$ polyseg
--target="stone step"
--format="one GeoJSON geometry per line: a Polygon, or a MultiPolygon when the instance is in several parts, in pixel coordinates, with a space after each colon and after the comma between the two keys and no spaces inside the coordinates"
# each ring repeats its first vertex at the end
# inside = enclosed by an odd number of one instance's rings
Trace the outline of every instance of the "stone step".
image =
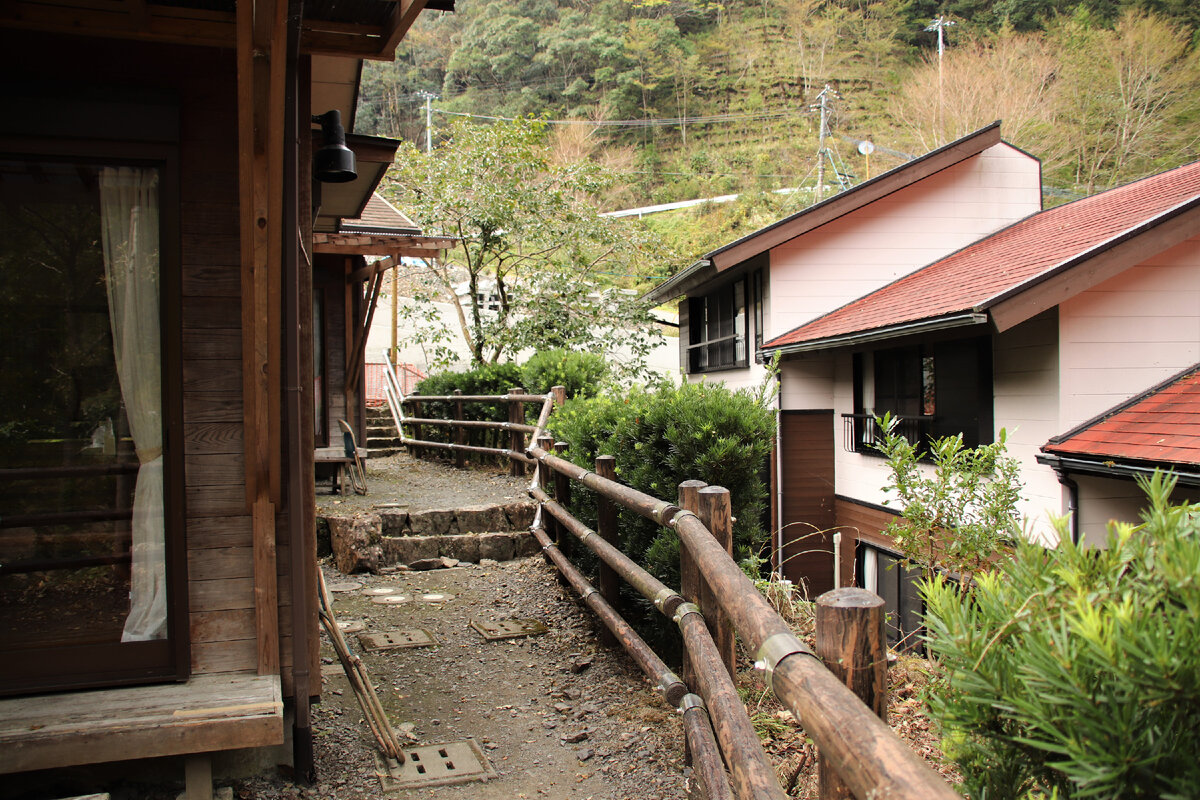
{"type": "Polygon", "coordinates": [[[404,452],[404,448],[400,446],[392,447],[369,448],[370,458],[385,458],[404,452]]]}
{"type": "Polygon", "coordinates": [[[347,574],[359,571],[377,572],[383,566],[412,563],[426,559],[444,557],[473,562],[486,558],[499,561],[534,554],[539,549],[527,529],[534,517],[533,502],[514,502],[503,505],[489,505],[411,512],[401,509],[381,509],[373,513],[349,517],[327,516],[318,518],[318,539],[328,532],[329,546],[339,570],[347,574]]]}
{"type": "Polygon", "coordinates": [[[373,450],[380,447],[398,447],[401,443],[401,439],[397,436],[393,434],[389,436],[368,436],[366,440],[366,448],[373,450]]]}

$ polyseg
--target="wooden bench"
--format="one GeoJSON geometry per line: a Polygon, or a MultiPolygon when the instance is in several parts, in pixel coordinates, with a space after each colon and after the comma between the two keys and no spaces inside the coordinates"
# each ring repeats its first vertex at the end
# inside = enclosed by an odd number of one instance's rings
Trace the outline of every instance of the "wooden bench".
{"type": "MultiPolygon", "coordinates": [[[[0,699],[0,774],[164,756],[189,756],[188,784],[195,784],[193,763],[208,762],[195,756],[222,750],[279,745],[284,742],[283,707],[279,675],[221,674],[194,677],[186,682],[0,699]]],[[[207,789],[211,795],[211,771],[207,789]]]]}
{"type": "MultiPolygon", "coordinates": [[[[319,464],[336,464],[336,474],[334,478],[333,491],[344,496],[353,492],[349,479],[349,467],[353,460],[350,456],[346,456],[346,448],[332,446],[316,448],[314,452],[314,463],[319,464]]],[[[358,447],[357,452],[360,459],[366,459],[369,455],[366,448],[358,447]]]]}

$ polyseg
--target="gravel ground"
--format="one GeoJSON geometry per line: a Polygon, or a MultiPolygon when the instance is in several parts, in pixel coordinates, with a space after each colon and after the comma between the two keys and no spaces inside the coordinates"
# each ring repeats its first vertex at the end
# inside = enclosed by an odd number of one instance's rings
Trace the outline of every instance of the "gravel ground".
{"type": "Polygon", "coordinates": [[[381,505],[398,503],[408,505],[410,510],[443,509],[482,504],[501,504],[517,500],[526,500],[530,477],[509,477],[507,468],[470,466],[460,470],[444,462],[418,460],[404,451],[391,457],[366,459],[365,466],[369,494],[365,495],[352,494],[345,497],[330,493],[328,481],[318,482],[316,500],[318,514],[351,515],[355,513],[372,510],[381,505]]]}
{"type": "Polygon", "coordinates": [[[236,787],[235,797],[269,800],[300,797],[374,798],[635,798],[671,800],[686,798],[690,771],[682,763],[683,746],[680,720],[623,654],[597,646],[598,630],[589,613],[556,582],[552,568],[536,558],[424,572],[403,571],[377,576],[342,576],[326,566],[328,584],[346,590],[333,593],[335,614],[341,623],[363,622],[366,631],[426,629],[439,642],[433,647],[364,652],[355,633],[345,636],[351,649],[362,656],[389,717],[406,742],[415,746],[475,739],[498,774],[488,782],[386,792],[376,773],[375,744],[327,637],[323,641],[323,700],[314,710],[318,783],[300,791],[275,776],[244,782],[236,787]],[[471,619],[534,618],[550,629],[540,636],[488,642],[469,625],[471,619]],[[377,604],[366,591],[388,588],[414,600],[393,604],[377,604]],[[439,602],[416,601],[421,594],[449,595],[439,602]]]}

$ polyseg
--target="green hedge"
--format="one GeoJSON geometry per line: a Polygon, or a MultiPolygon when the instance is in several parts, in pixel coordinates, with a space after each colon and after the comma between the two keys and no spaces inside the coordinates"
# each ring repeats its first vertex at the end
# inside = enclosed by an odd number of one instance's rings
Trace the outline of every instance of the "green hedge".
{"type": "MultiPolygon", "coordinates": [[[[486,364],[463,372],[450,371],[431,374],[415,386],[416,395],[451,395],[456,388],[466,395],[505,395],[513,388],[522,386],[521,369],[513,363],[486,364]]],[[[463,405],[463,419],[508,422],[508,403],[490,403],[470,402],[463,405]]],[[[467,432],[468,445],[508,448],[508,431],[472,429],[467,432]]],[[[453,419],[453,406],[447,402],[425,402],[421,404],[420,417],[429,418],[453,419]]],[[[421,430],[422,439],[445,442],[453,441],[453,429],[445,427],[426,426],[421,430]]],[[[527,415],[536,415],[541,407],[531,403],[526,406],[527,415]]],[[[412,406],[408,406],[406,413],[413,414],[412,406]]]]}
{"type": "MultiPolygon", "coordinates": [[[[666,500],[675,500],[679,483],[692,478],[730,489],[734,524],[735,557],[741,559],[757,552],[769,537],[761,521],[767,506],[768,488],[764,478],[775,437],[775,414],[749,394],[732,391],[720,384],[698,383],[652,389],[636,388],[621,398],[597,397],[571,400],[550,419],[555,438],[568,443],[570,461],[592,470],[597,455],[614,455],[619,480],[641,491],[666,500]]],[[[674,533],[630,512],[622,510],[620,523],[621,549],[667,583],[678,587],[678,539],[674,533]]],[[[573,514],[591,526],[595,526],[595,497],[578,488],[572,494],[573,514]]]]}
{"type": "Polygon", "coordinates": [[[537,352],[523,366],[521,371],[524,388],[530,393],[547,394],[554,385],[566,387],[567,398],[596,395],[611,371],[604,357],[596,353],[558,349],[537,352]]]}
{"type": "Polygon", "coordinates": [[[966,598],[957,587],[939,579],[926,585],[928,647],[944,671],[929,695],[931,711],[941,724],[946,754],[960,764],[970,797],[994,799],[1053,795],[1063,798],[1187,798],[1200,792],[1200,506],[1169,505],[1172,482],[1157,476],[1144,484],[1151,499],[1143,526],[1115,525],[1110,529],[1107,549],[1076,547],[1062,529],[1063,543],[1051,550],[1024,541],[997,572],[977,574],[973,592],[966,598]]]}

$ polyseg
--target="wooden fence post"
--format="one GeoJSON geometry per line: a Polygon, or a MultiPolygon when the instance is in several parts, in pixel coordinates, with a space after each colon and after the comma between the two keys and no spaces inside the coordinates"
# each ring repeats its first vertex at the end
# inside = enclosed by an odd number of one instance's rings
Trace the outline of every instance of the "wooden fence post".
{"type": "MultiPolygon", "coordinates": [[[[414,399],[412,404],[413,412],[413,417],[418,419],[422,418],[422,405],[419,400],[414,399]]],[[[422,425],[412,424],[413,439],[418,440],[423,439],[422,425]]],[[[422,458],[422,450],[419,446],[415,446],[410,447],[410,451],[414,457],[422,458]]],[[[414,391],[413,396],[415,397],[417,393],[414,391]]]]}
{"type": "MultiPolygon", "coordinates": [[[[859,697],[878,716],[886,721],[887,692],[886,685],[886,642],[884,630],[884,600],[865,589],[846,587],[824,593],[816,600],[816,650],[819,657],[830,671],[859,697]]],[[[854,796],[832,768],[822,752],[819,756],[819,799],[824,800],[852,800],[854,796]]]]}
{"type": "MultiPolygon", "coordinates": [[[[565,509],[568,509],[570,501],[570,477],[560,472],[554,472],[555,501],[565,509]]],[[[571,535],[562,526],[556,525],[556,537],[555,542],[559,549],[565,556],[569,556],[571,548],[570,543],[571,535]]],[[[569,445],[565,442],[560,441],[554,443],[554,452],[562,458],[569,445]]]]}
{"type": "Polygon", "coordinates": [[[555,386],[551,388],[551,394],[553,398],[553,405],[556,407],[560,407],[566,402],[566,387],[562,386],[555,386]]]}
{"type": "MultiPolygon", "coordinates": [[[[620,545],[618,535],[618,510],[614,503],[603,495],[597,494],[597,532],[603,540],[619,549],[620,545]]],[[[598,581],[601,594],[611,607],[619,611],[619,575],[601,558],[598,573],[598,581]]],[[[595,471],[600,477],[616,481],[615,457],[608,455],[599,455],[595,460],[595,471]]],[[[607,646],[616,644],[616,638],[605,628],[600,637],[607,646]]]]}
{"type": "MultiPolygon", "coordinates": [[[[540,463],[536,466],[539,471],[539,484],[547,494],[554,494],[556,483],[553,479],[554,471],[544,464],[540,463]]],[[[543,521],[547,536],[552,540],[556,541],[558,537],[557,520],[543,509],[543,521]]],[[[536,442],[538,447],[549,453],[554,450],[553,439],[548,435],[541,435],[536,442]]],[[[545,560],[550,563],[548,555],[545,560]]]]}
{"type": "MultiPolygon", "coordinates": [[[[508,404],[509,418],[510,424],[525,424],[525,419],[524,409],[526,405],[522,402],[513,402],[508,404]]],[[[522,453],[525,449],[525,435],[522,431],[511,430],[509,440],[509,450],[522,453]]],[[[522,476],[526,474],[525,462],[511,457],[510,462],[510,476],[522,476]]],[[[520,395],[525,394],[524,388],[518,388],[509,389],[509,395],[520,395]]]]}
{"type": "MultiPolygon", "coordinates": [[[[454,402],[454,419],[460,423],[464,418],[463,403],[460,399],[454,402]]],[[[466,430],[460,425],[456,425],[454,439],[455,443],[461,446],[467,443],[464,441],[466,430]]],[[[465,459],[465,452],[461,450],[455,450],[455,467],[461,469],[464,467],[465,459]]],[[[462,389],[455,389],[452,393],[455,397],[463,395],[462,389]]]]}
{"type": "MultiPolygon", "coordinates": [[[[686,600],[699,606],[701,599],[700,585],[702,580],[696,563],[690,552],[681,542],[680,547],[680,570],[681,574],[680,593],[686,600]]],[[[699,514],[700,509],[699,490],[708,484],[699,480],[686,480],[679,484],[677,492],[677,503],[680,508],[699,514]]],[[[690,687],[696,687],[694,666],[685,647],[683,653],[682,668],[684,682],[690,687]]]]}
{"type": "MultiPolygon", "coordinates": [[[[717,486],[709,486],[698,490],[700,508],[698,516],[716,540],[732,558],[733,546],[731,507],[729,489],[717,486]]],[[[736,684],[736,655],[733,626],[727,616],[721,611],[710,585],[701,576],[699,604],[725,667],[736,684]]]]}

